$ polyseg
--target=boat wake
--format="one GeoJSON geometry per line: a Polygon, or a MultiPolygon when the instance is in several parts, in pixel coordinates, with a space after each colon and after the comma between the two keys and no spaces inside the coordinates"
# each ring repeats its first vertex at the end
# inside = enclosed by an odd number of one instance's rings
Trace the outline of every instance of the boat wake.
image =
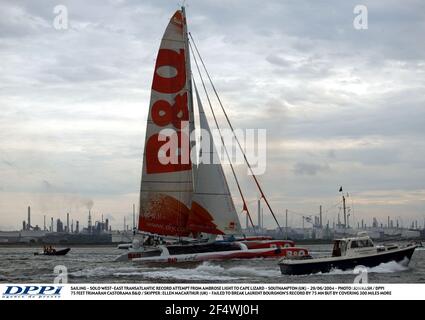
{"type": "MultiPolygon", "coordinates": [[[[386,263],[382,263],[379,265],[375,267],[367,267],[365,268],[368,273],[392,273],[404,271],[409,270],[409,269],[408,265],[407,267],[408,261],[407,257],[404,260],[398,263],[394,261],[391,261],[386,263]]],[[[337,275],[348,274],[352,275],[353,274],[353,270],[345,270],[335,269],[330,272],[321,275],[337,275]]]]}
{"type": "Polygon", "coordinates": [[[84,269],[73,272],[68,273],[69,278],[87,278],[102,277],[106,277],[113,276],[116,272],[121,273],[119,272],[126,273],[137,272],[139,269],[135,267],[118,267],[120,268],[104,267],[102,266],[100,267],[84,269]]]}
{"type": "Polygon", "coordinates": [[[193,268],[184,268],[172,267],[160,268],[138,267],[99,267],[88,269],[84,269],[69,273],[70,278],[101,278],[105,277],[126,278],[141,278],[153,282],[156,280],[195,281],[233,281],[250,279],[255,278],[271,278],[281,276],[278,268],[274,269],[260,268],[253,266],[246,266],[224,267],[220,265],[209,262],[204,262],[193,268]]]}
{"type": "Polygon", "coordinates": [[[228,281],[241,280],[256,277],[275,277],[280,275],[278,269],[274,270],[256,268],[252,267],[241,266],[226,268],[222,266],[208,262],[203,262],[203,263],[194,268],[179,268],[171,267],[152,270],[146,270],[134,273],[115,273],[114,276],[141,276],[152,279],[168,279],[188,281],[200,281],[204,280],[209,281],[228,281]]]}

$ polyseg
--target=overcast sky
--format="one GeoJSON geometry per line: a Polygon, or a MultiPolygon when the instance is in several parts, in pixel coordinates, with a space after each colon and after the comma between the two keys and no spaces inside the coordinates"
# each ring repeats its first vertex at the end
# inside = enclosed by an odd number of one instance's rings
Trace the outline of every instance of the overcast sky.
{"type": "MultiPolygon", "coordinates": [[[[285,207],[290,210],[290,224],[301,225],[301,216],[294,213],[315,214],[323,204],[326,222],[337,220],[340,184],[350,194],[349,203],[353,208],[356,221],[365,218],[369,224],[374,215],[384,223],[388,215],[406,225],[415,218],[422,226],[425,216],[425,40],[425,1],[280,1],[188,0],[187,15],[190,28],[236,128],[267,128],[267,171],[259,178],[283,225],[285,207]],[[354,8],[359,3],[368,7],[368,30],[356,30],[353,26],[354,8]]],[[[169,19],[178,7],[178,1],[110,0],[37,1],[0,0],[0,228],[10,230],[20,228],[28,205],[32,206],[33,224],[42,225],[44,215],[64,219],[68,211],[85,225],[91,200],[96,220],[103,214],[111,219],[114,227],[121,227],[124,215],[130,219],[132,204],[138,202],[144,138],[153,69],[160,40],[169,19]],[[68,7],[69,29],[57,30],[53,27],[54,7],[60,3],[68,7]]],[[[257,195],[245,168],[238,167],[239,172],[253,212],[257,195]]],[[[265,225],[274,228],[271,217],[265,210],[265,225]]],[[[234,184],[230,181],[237,207],[241,209],[234,184]]]]}

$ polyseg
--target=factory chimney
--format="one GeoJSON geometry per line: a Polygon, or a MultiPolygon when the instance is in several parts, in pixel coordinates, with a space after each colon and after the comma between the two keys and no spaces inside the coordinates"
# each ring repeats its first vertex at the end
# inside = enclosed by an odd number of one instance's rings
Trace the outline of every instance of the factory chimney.
{"type": "Polygon", "coordinates": [[[89,211],[88,222],[88,230],[90,234],[92,230],[91,212],[89,209],[89,211]]]}
{"type": "Polygon", "coordinates": [[[53,217],[51,217],[51,224],[50,231],[53,232],[53,217]]]}
{"type": "Polygon", "coordinates": [[[67,213],[67,230],[66,230],[68,234],[70,232],[70,228],[69,217],[69,213],[67,213]]]}
{"type": "Polygon", "coordinates": [[[133,204],[133,231],[136,230],[135,214],[135,204],[133,204]]]}
{"type": "Polygon", "coordinates": [[[320,205],[319,210],[319,223],[321,229],[323,227],[322,220],[322,205],[320,205]]]}
{"type": "Polygon", "coordinates": [[[79,233],[79,222],[77,219],[76,224],[76,233],[79,233]]]}
{"type": "Polygon", "coordinates": [[[46,231],[46,215],[44,215],[44,224],[43,231],[46,231]]]}
{"type": "Polygon", "coordinates": [[[259,199],[257,202],[258,208],[257,207],[258,211],[258,228],[261,229],[261,203],[259,199]]]}
{"type": "Polygon", "coordinates": [[[27,229],[30,230],[31,226],[31,209],[29,205],[28,208],[28,218],[27,229]]]}
{"type": "Polygon", "coordinates": [[[264,215],[263,208],[261,208],[261,228],[264,228],[264,215]]]}

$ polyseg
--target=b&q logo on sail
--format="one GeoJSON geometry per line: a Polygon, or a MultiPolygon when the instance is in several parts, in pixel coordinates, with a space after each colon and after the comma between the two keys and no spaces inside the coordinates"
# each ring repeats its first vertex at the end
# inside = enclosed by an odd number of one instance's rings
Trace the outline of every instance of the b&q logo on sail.
{"type": "Polygon", "coordinates": [[[6,286],[5,290],[2,294],[2,298],[9,298],[13,299],[20,298],[59,298],[61,290],[62,290],[63,286],[24,286],[14,285],[12,286],[6,286]]]}

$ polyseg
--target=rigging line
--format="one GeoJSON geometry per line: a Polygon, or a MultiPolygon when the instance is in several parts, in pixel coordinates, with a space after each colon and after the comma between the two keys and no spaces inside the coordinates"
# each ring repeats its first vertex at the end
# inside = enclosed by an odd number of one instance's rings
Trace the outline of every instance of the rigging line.
{"type": "Polygon", "coordinates": [[[273,210],[266,197],[260,185],[256,176],[253,171],[244,151],[241,146],[239,140],[234,132],[234,129],[230,121],[226,112],[216,89],[208,72],[194,40],[190,32],[189,31],[189,35],[193,43],[195,49],[211,85],[220,105],[223,112],[235,139],[244,157],[244,159],[259,190],[261,194],[261,198],[263,198],[273,217],[281,233],[284,233],[275,215],[273,210]]]}
{"type": "MultiPolygon", "coordinates": [[[[232,164],[229,156],[228,151],[224,143],[224,140],[213,109],[205,84],[203,80],[202,74],[200,72],[199,66],[195,55],[193,55],[193,57],[200,77],[210,108],[214,118],[215,123],[219,131],[220,137],[226,153],[227,158],[231,167],[232,173],[236,182],[237,186],[243,202],[243,207],[242,211],[246,211],[246,215],[247,214],[254,231],[256,233],[254,224],[252,219],[247,205],[241,189],[240,184],[237,178],[236,173],[232,164]]],[[[193,54],[193,50],[190,43],[189,44],[190,48],[193,54]]],[[[196,88],[196,84],[194,79],[193,80],[196,88]]]]}
{"type": "MultiPolygon", "coordinates": [[[[221,141],[231,168],[232,173],[237,185],[237,187],[241,196],[243,203],[243,211],[246,211],[246,215],[247,214],[254,231],[256,235],[257,233],[252,219],[247,204],[246,206],[245,198],[243,195],[242,190],[232,163],[227,149],[225,145],[223,137],[211,103],[201,72],[195,55],[194,54],[192,46],[190,42],[189,41],[189,46],[199,74],[203,88],[207,98],[208,103],[214,119],[217,128],[219,132],[221,141]]],[[[192,79],[194,82],[196,88],[196,84],[194,78],[192,79]]]]}

